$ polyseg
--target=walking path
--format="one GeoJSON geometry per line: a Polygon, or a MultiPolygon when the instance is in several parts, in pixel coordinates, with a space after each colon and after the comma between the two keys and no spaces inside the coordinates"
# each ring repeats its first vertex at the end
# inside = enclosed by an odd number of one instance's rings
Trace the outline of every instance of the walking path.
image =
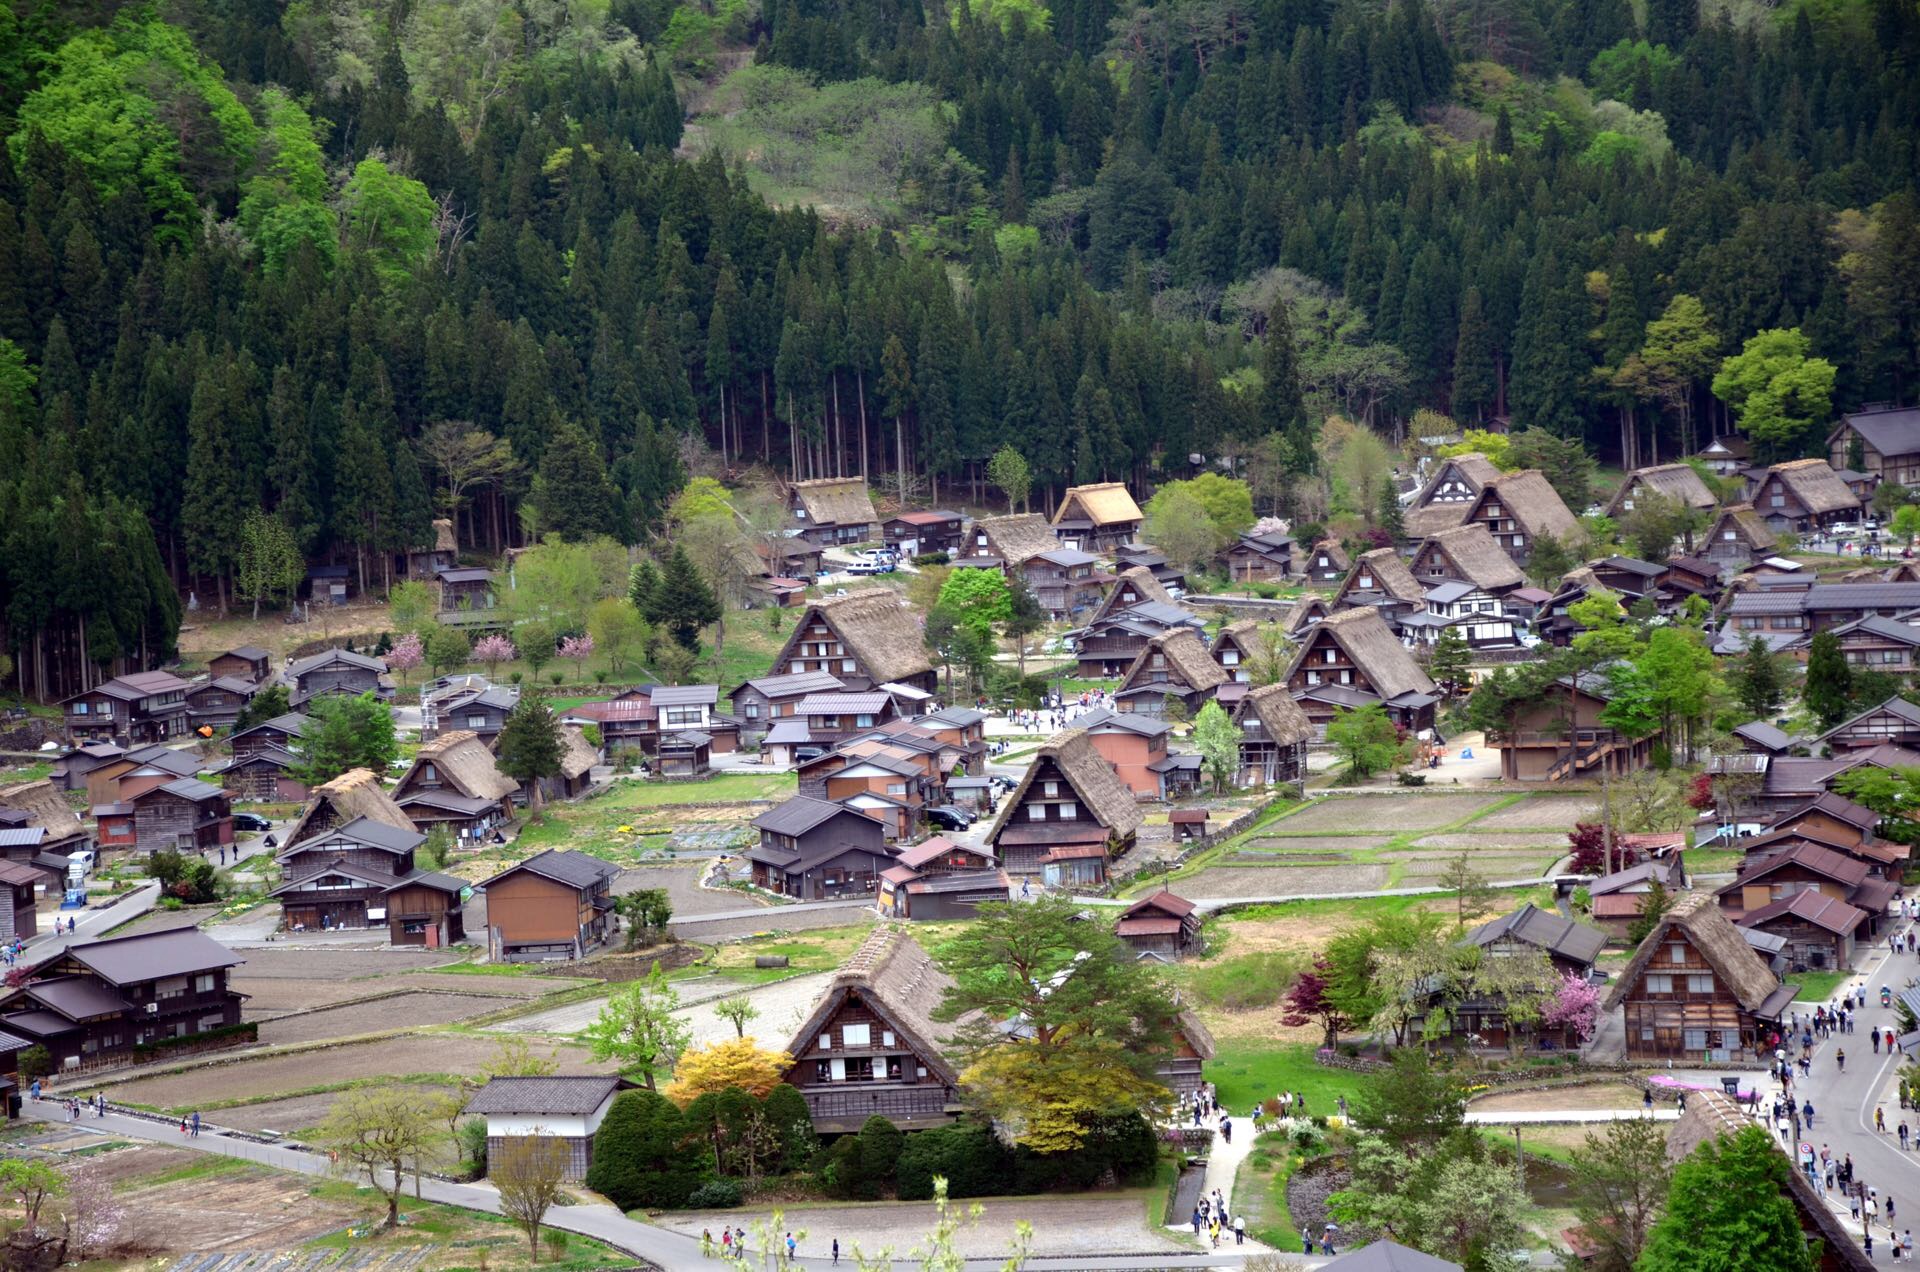
{"type": "Polygon", "coordinates": [[[870,899],[839,900],[795,903],[788,905],[771,905],[693,914],[676,914],[670,921],[671,927],[678,928],[713,922],[760,918],[773,919],[785,914],[842,909],[846,910],[873,909],[875,903],[870,899]]]}
{"type": "Polygon", "coordinates": [[[115,927],[140,917],[153,909],[160,895],[160,883],[150,880],[103,908],[55,912],[58,919],[74,918],[76,925],[75,933],[44,933],[28,940],[25,945],[36,963],[60,953],[73,944],[81,944],[98,938],[115,927]]]}

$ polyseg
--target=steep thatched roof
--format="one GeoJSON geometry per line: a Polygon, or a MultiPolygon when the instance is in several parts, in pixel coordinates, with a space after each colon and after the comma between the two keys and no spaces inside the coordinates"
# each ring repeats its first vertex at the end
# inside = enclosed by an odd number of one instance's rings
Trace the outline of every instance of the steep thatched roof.
{"type": "Polygon", "coordinates": [[[586,740],[581,729],[574,726],[563,726],[560,730],[562,745],[561,772],[564,779],[573,780],[589,772],[598,760],[597,752],[586,740]]]}
{"type": "Polygon", "coordinates": [[[1113,835],[1124,838],[1135,833],[1145,820],[1130,790],[1122,783],[1112,766],[1096,751],[1084,729],[1070,729],[1055,735],[1039,749],[1019,783],[1003,803],[985,840],[990,844],[996,843],[1001,832],[1009,825],[1045,760],[1051,760],[1096,821],[1113,835]]]}
{"type": "Polygon", "coordinates": [[[828,478],[797,482],[793,487],[793,494],[806,512],[809,523],[816,525],[858,525],[875,523],[878,519],[865,480],[857,478],[828,478]]]}
{"type": "MultiPolygon", "coordinates": [[[[921,627],[898,593],[888,588],[871,588],[852,591],[846,595],[817,599],[810,604],[810,612],[822,615],[848,650],[876,682],[902,681],[933,669],[924,646],[921,627]]],[[[808,625],[806,617],[794,627],[795,638],[808,625]]]]}
{"type": "Polygon", "coordinates": [[[1210,644],[1209,653],[1218,662],[1223,647],[1230,641],[1241,653],[1241,666],[1254,659],[1265,655],[1267,649],[1260,622],[1251,618],[1225,625],[1210,644]]]}
{"type": "Polygon", "coordinates": [[[1578,530],[1578,521],[1541,471],[1529,469],[1504,474],[1484,488],[1475,506],[1476,510],[1497,501],[1505,516],[1512,517],[1529,536],[1551,535],[1563,541],[1578,530]]]}
{"type": "Polygon", "coordinates": [[[1267,738],[1280,745],[1288,745],[1310,739],[1313,731],[1311,722],[1283,683],[1262,686],[1249,692],[1235,708],[1234,717],[1237,724],[1250,715],[1258,719],[1267,738]]]}
{"type": "Polygon", "coordinates": [[[420,748],[413,765],[403,777],[397,789],[406,792],[426,765],[432,765],[441,780],[467,797],[492,801],[504,800],[519,789],[519,783],[498,770],[492,753],[476,733],[466,730],[454,730],[441,734],[420,748]]]}
{"type": "Polygon", "coordinates": [[[379,778],[367,768],[354,768],[312,790],[300,817],[283,841],[283,850],[325,831],[363,816],[409,832],[415,829],[412,822],[381,786],[379,778]],[[324,809],[331,809],[331,820],[324,821],[317,815],[324,809]]]}
{"type": "Polygon", "coordinates": [[[49,777],[0,787],[0,808],[6,808],[27,814],[30,826],[44,828],[47,839],[57,841],[84,832],[79,819],[49,777]]]}
{"type": "Polygon", "coordinates": [[[851,994],[872,1011],[947,1085],[958,1085],[958,1066],[948,1054],[954,1036],[965,1021],[937,1022],[932,1017],[955,982],[940,968],[902,926],[885,922],[878,924],[847,962],[839,969],[794,1034],[786,1050],[801,1064],[812,1064],[818,1053],[809,1046],[851,994]]]}
{"type": "Polygon", "coordinates": [[[1089,625],[1130,606],[1144,602],[1158,602],[1170,605],[1177,604],[1165,588],[1153,575],[1151,570],[1144,566],[1134,566],[1121,571],[1103,599],[1099,608],[1088,621],[1089,625]]]}
{"type": "Polygon", "coordinates": [[[1750,503],[1741,503],[1724,508],[1707,536],[1707,544],[1722,542],[1726,531],[1732,531],[1751,548],[1760,552],[1769,552],[1777,545],[1777,536],[1750,503]]]}
{"type": "Polygon", "coordinates": [[[1123,482],[1107,482],[1072,487],[1067,490],[1052,520],[1055,526],[1076,510],[1095,526],[1141,521],[1144,515],[1123,482]]]}
{"type": "Polygon", "coordinates": [[[1037,512],[977,519],[973,528],[986,536],[993,555],[1001,557],[1009,566],[1018,565],[1041,553],[1058,549],[1061,545],[1046,518],[1037,512]]]}
{"type": "Polygon", "coordinates": [[[1484,525],[1476,522],[1434,535],[1422,546],[1416,558],[1417,563],[1427,561],[1432,554],[1443,553],[1460,578],[1484,590],[1495,591],[1520,585],[1526,581],[1523,571],[1494,540],[1484,525]]]}
{"type": "Polygon", "coordinates": [[[1308,569],[1313,567],[1313,558],[1324,554],[1330,567],[1344,570],[1350,567],[1351,561],[1344,548],[1335,540],[1328,538],[1314,544],[1308,554],[1308,569]]]}
{"type": "Polygon", "coordinates": [[[1148,686],[1152,658],[1157,654],[1163,657],[1166,669],[1194,692],[1210,693],[1230,678],[1213,658],[1197,633],[1189,627],[1179,627],[1160,633],[1149,640],[1137,655],[1124,676],[1116,693],[1125,694],[1131,689],[1148,686]]]}
{"type": "Polygon", "coordinates": [[[1325,597],[1316,593],[1303,596],[1288,613],[1283,623],[1284,631],[1291,636],[1298,636],[1313,623],[1324,619],[1330,610],[1325,597]]]}
{"type": "Polygon", "coordinates": [[[1859,509],[1860,499],[1825,459],[1805,459],[1774,465],[1768,471],[1769,475],[1778,477],[1792,492],[1809,513],[1817,515],[1859,509]]]}
{"type": "Polygon", "coordinates": [[[1303,643],[1288,676],[1289,681],[1323,631],[1337,643],[1383,699],[1391,699],[1406,693],[1432,694],[1435,688],[1433,682],[1414,660],[1410,652],[1395,636],[1375,609],[1359,608],[1341,612],[1322,620],[1303,643]]]}
{"type": "Polygon", "coordinates": [[[1422,540],[1458,526],[1472,505],[1467,501],[1446,501],[1408,509],[1403,515],[1403,526],[1406,536],[1412,540],[1422,540]]]}
{"type": "Polygon", "coordinates": [[[1415,500],[1416,505],[1426,505],[1438,492],[1438,487],[1450,474],[1464,480],[1478,490],[1501,477],[1501,470],[1483,454],[1478,452],[1468,452],[1441,460],[1415,500]]]}
{"type": "Polygon", "coordinates": [[[1628,475],[1605,510],[1608,516],[1618,516],[1636,489],[1642,489],[1699,510],[1709,510],[1717,505],[1718,500],[1695,469],[1686,463],[1674,463],[1638,469],[1628,475]]]}
{"type": "Polygon", "coordinates": [[[1405,561],[1394,548],[1378,548],[1361,554],[1336,595],[1336,602],[1343,600],[1353,591],[1378,591],[1396,600],[1421,605],[1424,601],[1425,590],[1411,574],[1405,561]]]}
{"type": "Polygon", "coordinates": [[[1657,952],[1661,950],[1671,933],[1678,932],[1706,959],[1745,1011],[1757,1011],[1781,984],[1730,919],[1720,910],[1716,894],[1698,891],[1680,899],[1640,945],[1631,962],[1618,978],[1605,1006],[1608,1011],[1617,1009],[1636,986],[1657,952]]]}

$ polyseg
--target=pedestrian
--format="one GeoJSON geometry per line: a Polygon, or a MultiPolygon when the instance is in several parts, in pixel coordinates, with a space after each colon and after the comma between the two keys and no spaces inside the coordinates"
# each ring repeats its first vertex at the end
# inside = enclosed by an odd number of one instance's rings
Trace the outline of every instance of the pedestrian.
{"type": "Polygon", "coordinates": [[[723,1258],[731,1257],[733,1245],[731,1229],[723,1227],[721,1242],[721,1250],[723,1258]]]}
{"type": "Polygon", "coordinates": [[[1219,1245],[1220,1231],[1220,1224],[1217,1218],[1209,1224],[1209,1235],[1211,1246],[1216,1249],[1219,1245]]]}
{"type": "Polygon", "coordinates": [[[1810,1129],[1815,1125],[1815,1111],[1809,1098],[1803,1102],[1802,1115],[1805,1126],[1810,1129]]]}
{"type": "Polygon", "coordinates": [[[710,1228],[703,1228],[701,1236],[701,1252],[703,1258],[711,1258],[713,1253],[713,1241],[710,1228]]]}
{"type": "Polygon", "coordinates": [[[1340,1095],[1336,1101],[1339,1116],[1345,1121],[1348,1117],[1348,1104],[1345,1095],[1340,1095]]]}
{"type": "Polygon", "coordinates": [[[1338,1230],[1335,1223],[1328,1221],[1324,1227],[1322,1237],[1322,1253],[1330,1256],[1336,1253],[1332,1242],[1338,1230]]]}
{"type": "Polygon", "coordinates": [[[831,1243],[831,1262],[832,1266],[837,1266],[840,1254],[840,1249],[836,1236],[831,1243]]]}
{"type": "Polygon", "coordinates": [[[1838,1071],[1843,1073],[1845,1064],[1846,1054],[1843,1048],[1836,1050],[1836,1063],[1838,1071]]]}
{"type": "Polygon", "coordinates": [[[1303,1248],[1303,1255],[1312,1255],[1314,1251],[1314,1241],[1309,1227],[1303,1225],[1301,1236],[1303,1248]]]}
{"type": "Polygon", "coordinates": [[[1890,1057],[1896,1045],[1896,1036],[1894,1032],[1891,1028],[1887,1028],[1884,1033],[1886,1052],[1890,1057]]]}
{"type": "Polygon", "coordinates": [[[785,1241],[788,1259],[791,1260],[795,1257],[797,1247],[797,1243],[792,1233],[790,1231],[786,1233],[785,1241]]]}
{"type": "Polygon", "coordinates": [[[201,1120],[200,1115],[197,1110],[191,1113],[191,1136],[196,1137],[200,1134],[201,1120]]]}
{"type": "Polygon", "coordinates": [[[1911,1229],[1906,1229],[1903,1233],[1901,1242],[1905,1258],[1909,1261],[1913,1260],[1914,1243],[1911,1229]]]}
{"type": "Polygon", "coordinates": [[[1856,1221],[1859,1220],[1861,1212],[1861,1199],[1857,1192],[1849,1192],[1849,1207],[1852,1218],[1856,1221]]]}
{"type": "Polygon", "coordinates": [[[1202,1208],[1203,1202],[1195,1206],[1191,1218],[1191,1224],[1194,1236],[1198,1237],[1201,1231],[1203,1215],[1202,1208]]]}
{"type": "Polygon", "coordinates": [[[1223,1116],[1220,1121],[1220,1131],[1224,1142],[1229,1145],[1231,1144],[1232,1131],[1232,1126],[1230,1118],[1223,1116]]]}
{"type": "Polygon", "coordinates": [[[1646,1116],[1651,1118],[1653,1110],[1653,1096],[1650,1088],[1643,1091],[1643,1110],[1646,1116]]]}
{"type": "Polygon", "coordinates": [[[1244,1245],[1245,1233],[1245,1221],[1244,1214],[1234,1217],[1233,1224],[1236,1245],[1244,1245]]]}

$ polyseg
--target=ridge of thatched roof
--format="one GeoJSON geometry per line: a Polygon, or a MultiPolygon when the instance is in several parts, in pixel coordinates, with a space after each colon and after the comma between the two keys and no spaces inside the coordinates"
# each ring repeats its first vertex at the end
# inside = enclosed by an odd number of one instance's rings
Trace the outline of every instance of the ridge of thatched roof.
{"type": "Polygon", "coordinates": [[[1070,509],[1077,505],[1095,527],[1143,520],[1143,514],[1124,482],[1105,482],[1067,488],[1051,524],[1058,525],[1068,514],[1070,509]]]}
{"type": "MultiPolygon", "coordinates": [[[[1314,635],[1324,630],[1338,643],[1382,699],[1391,699],[1406,693],[1434,693],[1435,686],[1375,609],[1358,608],[1340,612],[1322,620],[1314,630],[1314,635]]],[[[1289,682],[1314,643],[1312,638],[1304,641],[1287,678],[1289,682]]]]}
{"type": "Polygon", "coordinates": [[[1350,567],[1351,559],[1341,545],[1331,538],[1325,538],[1312,545],[1308,552],[1309,559],[1315,554],[1324,553],[1330,565],[1343,570],[1350,567]]]}
{"type": "Polygon", "coordinates": [[[1606,508],[1606,516],[1618,516],[1625,502],[1636,488],[1642,488],[1695,509],[1708,510],[1716,507],[1718,500],[1695,469],[1690,464],[1674,463],[1641,468],[1629,473],[1606,508]]]}
{"type": "Polygon", "coordinates": [[[1336,596],[1336,601],[1344,600],[1350,592],[1357,590],[1378,591],[1393,599],[1420,605],[1424,603],[1425,590],[1413,576],[1406,563],[1395,548],[1387,547],[1372,550],[1362,554],[1356,561],[1336,596]],[[1361,581],[1363,575],[1372,581],[1364,585],[1361,581]]]}
{"type": "Polygon", "coordinates": [[[1136,656],[1123,677],[1116,693],[1124,693],[1149,667],[1152,656],[1157,653],[1164,657],[1167,669],[1180,677],[1193,692],[1210,692],[1229,679],[1228,674],[1213,658],[1197,633],[1187,626],[1167,630],[1152,637],[1136,656]]]}
{"type": "Polygon", "coordinates": [[[1501,470],[1481,452],[1467,452],[1442,459],[1416,497],[1415,503],[1422,506],[1432,499],[1441,480],[1452,469],[1479,490],[1501,477],[1501,470]]]}
{"type": "Polygon", "coordinates": [[[432,764],[441,778],[463,795],[476,799],[503,800],[519,789],[519,783],[498,770],[493,753],[476,733],[466,730],[453,730],[439,735],[421,747],[412,766],[399,784],[403,790],[425,764],[432,764]]]}
{"type": "Polygon", "coordinates": [[[870,524],[878,521],[865,478],[854,477],[813,479],[794,483],[792,490],[806,512],[809,523],[815,525],[851,525],[870,524]]]}
{"type": "Polygon", "coordinates": [[[1039,513],[1023,513],[976,519],[974,529],[988,538],[992,553],[1012,566],[1062,546],[1047,519],[1039,513]]]}
{"type": "Polygon", "coordinates": [[[1465,580],[1484,590],[1491,591],[1517,586],[1525,582],[1524,572],[1493,539],[1483,523],[1473,522],[1433,536],[1422,546],[1420,556],[1432,552],[1443,552],[1465,580]]]}
{"type": "Polygon", "coordinates": [[[1751,503],[1741,503],[1725,507],[1707,536],[1708,543],[1720,542],[1724,531],[1733,530],[1753,549],[1764,552],[1772,550],[1778,542],[1777,537],[1751,503]]]}
{"type": "Polygon", "coordinates": [[[1429,504],[1423,507],[1416,506],[1403,513],[1403,531],[1410,540],[1422,540],[1458,526],[1471,506],[1469,502],[1456,500],[1429,504]]]}
{"type": "Polygon", "coordinates": [[[1093,746],[1085,730],[1076,728],[1057,733],[1039,748],[1017,786],[1003,802],[985,841],[993,845],[1012,819],[1045,760],[1051,760],[1098,823],[1121,839],[1134,834],[1145,820],[1130,790],[1120,780],[1115,770],[1093,746]]]}
{"type": "Polygon", "coordinates": [[[1529,536],[1551,535],[1562,541],[1579,530],[1578,521],[1542,472],[1537,469],[1527,469],[1504,474],[1483,488],[1475,507],[1475,512],[1496,498],[1507,516],[1516,521],[1529,536]]]}
{"type": "Polygon", "coordinates": [[[43,828],[49,840],[59,840],[82,833],[84,829],[75,813],[49,777],[0,787],[0,806],[27,814],[31,826],[43,828]]]}
{"type": "Polygon", "coordinates": [[[1176,606],[1178,605],[1147,566],[1132,566],[1120,572],[1098,608],[1088,621],[1088,626],[1136,603],[1155,602],[1176,606]],[[1133,600],[1123,599],[1130,593],[1134,596],[1133,600]]]}
{"type": "Polygon", "coordinates": [[[1741,1008],[1755,1012],[1779,987],[1780,983],[1734,924],[1719,907],[1717,896],[1710,892],[1695,892],[1680,899],[1641,943],[1626,969],[1621,973],[1605,1006],[1610,1012],[1620,1006],[1672,932],[1678,931],[1709,963],[1734,994],[1741,1008]]]}
{"type": "Polygon", "coordinates": [[[1316,593],[1310,593],[1296,602],[1283,621],[1284,631],[1291,636],[1297,636],[1312,623],[1323,620],[1330,611],[1324,596],[1316,593]]]}
{"type": "Polygon", "coordinates": [[[1768,471],[1789,487],[1808,512],[1816,515],[1856,509],[1860,506],[1859,498],[1826,460],[1806,459],[1773,465],[1768,471]]]}
{"type": "Polygon", "coordinates": [[[950,1086],[959,1083],[958,1067],[946,1055],[962,1022],[940,1022],[932,1019],[954,981],[901,926],[882,921],[835,974],[793,1036],[787,1049],[790,1055],[810,1057],[795,1063],[811,1063],[814,1053],[809,1045],[850,994],[857,994],[862,1005],[874,1011],[928,1067],[950,1086]]]}
{"type": "MultiPolygon", "coordinates": [[[[810,603],[809,612],[823,616],[844,645],[876,682],[902,681],[933,669],[924,645],[920,624],[895,591],[885,588],[868,588],[849,592],[846,596],[820,598],[810,603]]],[[[808,625],[805,617],[793,628],[795,637],[808,625]]]]}
{"type": "Polygon", "coordinates": [[[1278,745],[1287,745],[1310,739],[1314,731],[1311,722],[1283,682],[1259,687],[1249,692],[1235,708],[1234,719],[1238,724],[1248,712],[1257,717],[1267,738],[1278,745]]]}
{"type": "Polygon", "coordinates": [[[585,739],[581,728],[574,726],[562,726],[560,730],[562,744],[561,775],[570,781],[588,773],[599,760],[596,751],[585,739]]]}
{"type": "Polygon", "coordinates": [[[334,815],[331,825],[341,825],[363,816],[399,829],[415,830],[413,823],[383,788],[378,777],[368,768],[354,768],[313,789],[298,820],[283,840],[283,851],[331,827],[309,828],[321,807],[330,807],[334,815]]]}
{"type": "Polygon", "coordinates": [[[457,552],[457,538],[452,520],[447,518],[433,519],[431,524],[434,531],[434,551],[457,552]]]}
{"type": "Polygon", "coordinates": [[[1256,657],[1264,656],[1267,648],[1260,621],[1253,619],[1245,619],[1223,626],[1209,645],[1209,654],[1218,662],[1223,646],[1231,640],[1242,655],[1241,666],[1256,657]]]}

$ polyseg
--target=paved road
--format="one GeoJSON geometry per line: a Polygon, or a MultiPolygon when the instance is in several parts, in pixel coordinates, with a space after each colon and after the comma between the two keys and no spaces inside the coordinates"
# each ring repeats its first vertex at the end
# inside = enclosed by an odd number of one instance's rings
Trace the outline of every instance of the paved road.
{"type": "Polygon", "coordinates": [[[26,941],[29,959],[36,963],[55,956],[73,944],[82,944],[98,938],[111,929],[144,915],[155,906],[161,888],[157,881],[142,884],[104,908],[55,912],[61,920],[72,918],[76,924],[76,933],[44,933],[26,941]]]}
{"type": "Polygon", "coordinates": [[[675,915],[670,922],[672,928],[689,927],[704,923],[750,919],[767,920],[769,926],[780,926],[775,920],[784,915],[832,910],[873,910],[873,902],[865,898],[839,901],[802,902],[789,905],[757,906],[697,914],[675,915]]]}

